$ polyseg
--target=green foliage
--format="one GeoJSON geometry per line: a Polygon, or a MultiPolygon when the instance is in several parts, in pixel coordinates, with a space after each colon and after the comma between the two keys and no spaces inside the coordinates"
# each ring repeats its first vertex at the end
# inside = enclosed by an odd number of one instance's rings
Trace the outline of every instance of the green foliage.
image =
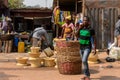
{"type": "Polygon", "coordinates": [[[7,5],[11,8],[23,8],[25,5],[23,3],[24,0],[8,0],[8,4],[10,5],[7,5]]]}

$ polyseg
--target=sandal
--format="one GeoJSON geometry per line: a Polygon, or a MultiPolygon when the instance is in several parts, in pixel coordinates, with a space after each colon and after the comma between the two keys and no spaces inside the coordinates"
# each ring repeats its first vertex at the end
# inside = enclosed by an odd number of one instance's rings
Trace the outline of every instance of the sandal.
{"type": "Polygon", "coordinates": [[[90,78],[88,77],[84,77],[84,80],[90,80],[90,78]]]}
{"type": "Polygon", "coordinates": [[[80,80],[90,80],[90,77],[85,76],[80,80]]]}

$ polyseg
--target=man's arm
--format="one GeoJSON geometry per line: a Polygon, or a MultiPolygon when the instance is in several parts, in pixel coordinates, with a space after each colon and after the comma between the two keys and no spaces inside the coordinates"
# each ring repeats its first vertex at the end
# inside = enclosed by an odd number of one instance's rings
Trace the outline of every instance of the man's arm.
{"type": "Polygon", "coordinates": [[[48,46],[50,45],[48,33],[46,31],[43,36],[44,36],[44,40],[45,40],[48,46]]]}
{"type": "Polygon", "coordinates": [[[95,56],[96,52],[96,41],[95,30],[93,29],[89,30],[91,31],[91,41],[92,47],[92,51],[94,54],[95,56]]]}
{"type": "Polygon", "coordinates": [[[96,39],[95,35],[92,36],[93,40],[93,44],[92,48],[94,52],[94,56],[96,53],[96,39]]]}

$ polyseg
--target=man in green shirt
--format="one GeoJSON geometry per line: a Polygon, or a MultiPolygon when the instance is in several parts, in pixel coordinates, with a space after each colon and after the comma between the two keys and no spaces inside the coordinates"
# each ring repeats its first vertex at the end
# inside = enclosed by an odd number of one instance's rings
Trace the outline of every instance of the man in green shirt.
{"type": "Polygon", "coordinates": [[[83,28],[79,30],[79,34],[80,40],[79,38],[80,48],[80,54],[82,58],[82,60],[84,67],[84,73],[85,75],[84,80],[90,80],[90,75],[88,63],[88,58],[91,51],[92,49],[95,55],[96,53],[95,38],[94,40],[95,37],[95,33],[94,29],[91,28],[89,24],[89,19],[86,15],[83,19],[83,28]],[[92,48],[91,37],[93,38],[93,43],[94,43],[92,48]]]}

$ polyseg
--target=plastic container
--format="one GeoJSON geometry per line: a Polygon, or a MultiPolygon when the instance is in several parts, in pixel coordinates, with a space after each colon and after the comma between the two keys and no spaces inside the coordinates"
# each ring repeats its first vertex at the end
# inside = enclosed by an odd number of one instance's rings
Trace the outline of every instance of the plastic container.
{"type": "Polygon", "coordinates": [[[25,51],[25,43],[20,41],[19,43],[18,41],[18,53],[24,53],[25,51]]]}

